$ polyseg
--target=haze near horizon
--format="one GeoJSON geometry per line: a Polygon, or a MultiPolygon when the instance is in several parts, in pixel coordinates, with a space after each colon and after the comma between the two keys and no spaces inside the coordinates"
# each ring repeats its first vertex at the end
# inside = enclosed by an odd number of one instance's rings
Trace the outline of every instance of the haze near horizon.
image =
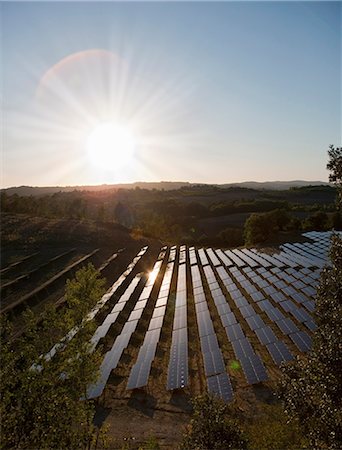
{"type": "Polygon", "coordinates": [[[6,3],[1,4],[3,74],[2,78],[3,118],[3,171],[1,183],[3,187],[26,185],[36,186],[112,184],[162,180],[223,184],[251,180],[327,180],[326,153],[329,144],[339,145],[341,138],[341,4],[337,2],[146,3],[40,2],[6,3]]]}

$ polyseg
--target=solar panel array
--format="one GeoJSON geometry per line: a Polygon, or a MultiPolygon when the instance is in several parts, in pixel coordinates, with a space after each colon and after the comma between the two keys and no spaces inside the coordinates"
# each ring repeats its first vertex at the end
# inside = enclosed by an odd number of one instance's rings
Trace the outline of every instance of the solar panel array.
{"type": "MultiPolygon", "coordinates": [[[[133,270],[134,268],[146,252],[148,248],[147,246],[142,248],[123,273],[106,292],[84,320],[87,321],[94,319],[97,314],[100,310],[115,294],[133,270]]],[[[74,327],[63,339],[52,347],[52,348],[44,357],[47,361],[51,359],[55,355],[58,350],[62,350],[66,344],[68,342],[74,337],[79,330],[79,327],[74,327]]]]}
{"type": "Polygon", "coordinates": [[[227,372],[220,347],[216,335],[208,307],[206,298],[203,287],[201,275],[198,265],[195,264],[191,266],[191,271],[193,291],[198,330],[200,338],[200,343],[204,365],[204,369],[207,381],[208,390],[224,399],[226,401],[230,401],[233,396],[233,392],[229,376],[227,372]]]}
{"type": "Polygon", "coordinates": [[[147,332],[146,332],[143,344],[140,349],[137,359],[131,370],[127,385],[127,389],[141,388],[147,385],[152,363],[155,357],[156,349],[158,344],[165,315],[166,307],[170,290],[172,276],[175,264],[173,260],[167,264],[160,290],[149,325],[147,332]]]}
{"type": "Polygon", "coordinates": [[[155,281],[162,265],[162,261],[158,259],[154,266],[138,299],[133,310],[130,315],[121,332],[116,338],[112,347],[104,356],[103,361],[100,367],[100,376],[96,383],[88,388],[87,398],[94,398],[101,395],[112,370],[116,368],[124,350],[126,349],[142,315],[146,306],[147,302],[150,297],[155,281]]]}
{"type": "Polygon", "coordinates": [[[170,355],[168,370],[167,390],[171,390],[183,388],[188,384],[188,345],[187,322],[187,294],[186,271],[186,247],[181,245],[180,250],[178,272],[178,276],[175,301],[175,307],[170,355]]]}
{"type": "MultiPolygon", "coordinates": [[[[179,247],[163,248],[149,276],[136,275],[96,331],[92,341],[94,348],[124,311],[129,312],[129,316],[121,332],[116,338],[110,351],[105,354],[101,368],[101,377],[95,385],[89,387],[88,399],[101,395],[110,374],[117,366],[147,306],[153,312],[147,325],[140,327],[145,336],[129,375],[127,389],[135,389],[147,386],[164,324],[165,314],[173,314],[172,333],[169,346],[166,390],[189,388],[188,327],[188,308],[194,307],[204,372],[208,390],[229,402],[234,397],[230,376],[235,376],[230,368],[236,359],[235,367],[240,366],[248,384],[260,383],[268,379],[266,368],[271,364],[279,365],[292,359],[296,352],[308,352],[311,347],[311,333],[316,327],[312,313],[315,307],[315,295],[321,272],[328,259],[330,233],[309,232],[304,234],[311,242],[285,244],[272,254],[254,249],[239,249],[229,250],[179,247]],[[163,276],[156,301],[151,299],[151,293],[159,273],[163,276]],[[133,307],[132,303],[142,287],[141,293],[133,307]],[[215,322],[217,316],[221,323],[215,322]]],[[[124,278],[120,277],[113,292],[117,291],[137,263],[139,253],[124,278]]]]}

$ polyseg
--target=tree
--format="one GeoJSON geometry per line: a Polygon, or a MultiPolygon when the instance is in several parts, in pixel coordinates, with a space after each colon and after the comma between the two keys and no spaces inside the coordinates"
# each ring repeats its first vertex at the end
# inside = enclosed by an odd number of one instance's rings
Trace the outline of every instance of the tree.
{"type": "Polygon", "coordinates": [[[328,152],[329,160],[326,168],[330,171],[329,181],[335,183],[338,189],[338,197],[337,201],[341,209],[342,203],[342,147],[334,147],[334,145],[330,145],[328,152]]]}
{"type": "Polygon", "coordinates": [[[326,213],[321,211],[316,211],[316,212],[312,214],[308,217],[305,220],[303,226],[305,230],[325,231],[328,227],[328,217],[326,213]]]}
{"type": "Polygon", "coordinates": [[[90,353],[90,341],[95,325],[90,322],[84,323],[83,318],[100,298],[104,291],[103,287],[104,283],[93,266],[89,265],[77,272],[74,280],[68,282],[66,292],[67,306],[61,311],[52,307],[47,310],[43,319],[38,324],[32,312],[27,313],[26,317],[28,328],[24,335],[12,343],[10,323],[2,317],[1,338],[1,368],[0,407],[2,423],[1,442],[3,448],[20,448],[25,449],[39,448],[74,449],[78,448],[91,449],[98,432],[93,425],[94,408],[90,402],[80,401],[84,397],[88,385],[96,381],[100,362],[99,352],[90,353]],[[66,346],[61,347],[54,357],[49,360],[41,357],[72,328],[82,325],[81,329],[66,346]]]}
{"type": "Polygon", "coordinates": [[[274,221],[270,218],[268,214],[256,214],[254,213],[249,216],[245,223],[244,230],[245,241],[246,245],[252,245],[266,241],[271,235],[273,231],[275,226],[274,221]]]}
{"type": "MultiPolygon", "coordinates": [[[[331,265],[323,270],[316,298],[315,320],[318,327],[313,337],[313,348],[307,357],[299,357],[293,362],[281,369],[283,373],[279,388],[279,394],[284,403],[285,411],[291,419],[298,419],[308,436],[312,448],[319,448],[338,449],[342,448],[342,353],[341,348],[342,332],[342,239],[338,235],[333,235],[330,253],[331,265]]],[[[330,161],[327,167],[334,172],[330,179],[337,184],[340,207],[342,199],[342,166],[341,149],[334,150],[331,145],[329,153],[330,161]]]]}
{"type": "Polygon", "coordinates": [[[216,450],[239,449],[243,449],[247,448],[247,442],[236,422],[232,419],[228,417],[228,405],[217,397],[209,394],[204,394],[193,399],[193,416],[183,437],[181,448],[183,450],[216,450]]]}

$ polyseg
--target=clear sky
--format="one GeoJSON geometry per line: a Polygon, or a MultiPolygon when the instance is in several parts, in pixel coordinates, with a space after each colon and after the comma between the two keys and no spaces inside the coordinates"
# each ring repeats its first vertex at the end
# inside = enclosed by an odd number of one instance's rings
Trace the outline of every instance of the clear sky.
{"type": "Polygon", "coordinates": [[[341,2],[317,2],[41,2],[1,2],[2,112],[2,187],[18,185],[71,185],[163,180],[219,183],[255,180],[327,180],[326,164],[328,144],[341,145],[341,2]],[[128,149],[127,140],[116,137],[118,128],[128,135],[132,146],[128,149]],[[103,124],[112,126],[109,136],[98,131],[103,124]],[[105,138],[105,154],[99,147],[105,138]]]}

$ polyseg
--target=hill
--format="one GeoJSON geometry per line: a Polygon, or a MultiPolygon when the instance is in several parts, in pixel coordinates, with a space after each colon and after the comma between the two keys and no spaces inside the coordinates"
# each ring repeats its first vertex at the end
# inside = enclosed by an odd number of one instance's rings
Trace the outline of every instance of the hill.
{"type": "Polygon", "coordinates": [[[129,189],[135,189],[137,188],[151,190],[155,189],[160,190],[175,190],[186,187],[199,186],[216,186],[220,188],[242,188],[258,190],[285,190],[296,187],[328,185],[330,183],[319,181],[310,181],[297,180],[293,181],[280,181],[258,182],[251,181],[247,182],[219,184],[194,183],[178,181],[174,182],[165,181],[157,182],[139,182],[123,184],[110,184],[79,186],[49,186],[45,187],[29,186],[21,186],[6,188],[1,190],[9,195],[32,196],[39,196],[52,194],[60,192],[86,191],[95,192],[110,190],[129,189]]]}

